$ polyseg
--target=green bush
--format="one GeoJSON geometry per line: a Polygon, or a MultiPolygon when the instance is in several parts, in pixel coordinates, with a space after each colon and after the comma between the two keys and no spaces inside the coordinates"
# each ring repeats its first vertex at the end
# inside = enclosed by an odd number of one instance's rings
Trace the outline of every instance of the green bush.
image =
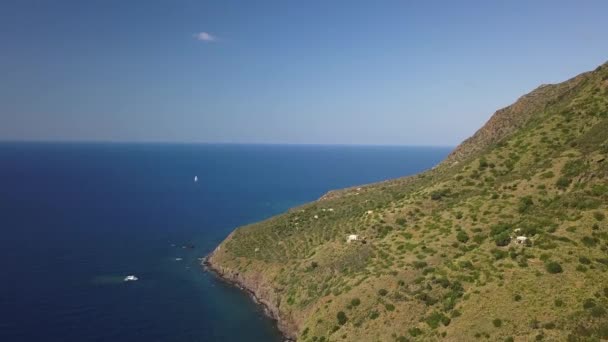
{"type": "Polygon", "coordinates": [[[588,236],[584,236],[581,240],[584,245],[588,247],[593,247],[597,245],[598,241],[598,239],[594,237],[588,236]]]}
{"type": "Polygon", "coordinates": [[[361,302],[359,298],[353,298],[351,301],[351,305],[354,307],[359,306],[361,302]]]}
{"type": "Polygon", "coordinates": [[[553,178],[555,176],[553,172],[552,171],[548,171],[540,175],[540,178],[543,179],[553,178]]]}
{"type": "Polygon", "coordinates": [[[413,265],[416,269],[420,269],[425,268],[428,264],[424,261],[415,261],[414,260],[413,265]]]}
{"type": "Polygon", "coordinates": [[[498,318],[497,318],[492,321],[492,322],[495,327],[497,327],[497,328],[502,326],[502,320],[498,318]]]}
{"type": "Polygon", "coordinates": [[[421,293],[417,295],[416,298],[425,303],[427,306],[431,306],[437,303],[438,301],[439,300],[431,296],[426,293],[421,293]]]}
{"type": "Polygon", "coordinates": [[[588,168],[588,166],[583,160],[579,159],[580,160],[571,160],[567,162],[566,163],[562,169],[562,175],[568,177],[573,177],[577,176],[588,168]]]}
{"type": "Polygon", "coordinates": [[[499,249],[494,249],[491,251],[495,259],[498,260],[504,259],[508,254],[507,252],[499,249]]]}
{"type": "Polygon", "coordinates": [[[603,221],[605,218],[605,214],[601,212],[597,211],[593,213],[593,215],[596,220],[599,221],[603,221]]]}
{"type": "Polygon", "coordinates": [[[488,163],[485,157],[481,157],[479,161],[479,167],[477,168],[482,169],[483,169],[487,168],[489,164],[488,163]]]}
{"type": "Polygon", "coordinates": [[[548,330],[554,329],[556,328],[556,324],[553,322],[548,322],[546,323],[545,323],[541,326],[545,329],[549,329],[548,330]]]}
{"type": "Polygon", "coordinates": [[[438,190],[431,192],[430,198],[437,201],[442,199],[443,197],[447,197],[450,193],[450,189],[440,189],[442,190],[438,190]]]}
{"type": "Polygon", "coordinates": [[[520,213],[524,213],[528,212],[533,205],[534,203],[531,197],[529,196],[525,196],[520,199],[520,203],[518,208],[518,212],[520,213]]]}
{"type": "Polygon", "coordinates": [[[596,317],[596,318],[604,316],[606,313],[606,309],[602,306],[598,305],[590,309],[590,314],[592,317],[596,317]]]}
{"type": "Polygon", "coordinates": [[[457,240],[462,243],[465,243],[469,241],[469,237],[466,232],[462,231],[459,231],[456,236],[457,240]]]}
{"type": "Polygon", "coordinates": [[[388,292],[386,289],[380,289],[378,292],[379,295],[381,296],[385,296],[389,293],[388,292]]]}
{"type": "Polygon", "coordinates": [[[511,238],[509,233],[510,232],[506,231],[494,236],[494,241],[497,246],[507,246],[510,242],[511,238]]]}
{"type": "Polygon", "coordinates": [[[444,323],[444,325],[446,325],[450,322],[448,317],[447,317],[443,314],[441,312],[435,311],[425,319],[425,322],[433,329],[434,329],[438,328],[440,323],[444,323]]]}
{"type": "Polygon", "coordinates": [[[387,303],[385,305],[386,310],[389,311],[393,311],[395,310],[395,306],[393,304],[387,303]]]}
{"type": "Polygon", "coordinates": [[[548,262],[545,266],[547,271],[552,274],[562,273],[563,271],[563,270],[560,264],[554,261],[550,262],[548,262]]]}
{"type": "Polygon", "coordinates": [[[566,177],[561,177],[557,180],[556,185],[559,189],[565,190],[570,185],[571,181],[571,179],[566,177]]]}
{"type": "Polygon", "coordinates": [[[338,324],[340,325],[344,325],[347,321],[348,319],[346,315],[343,311],[339,311],[337,315],[338,324]]]}
{"type": "Polygon", "coordinates": [[[408,329],[408,333],[413,337],[414,337],[418,336],[422,334],[422,330],[416,327],[408,329]]]}
{"type": "Polygon", "coordinates": [[[583,308],[586,309],[590,309],[596,306],[596,303],[594,299],[588,298],[583,303],[583,308]]]}

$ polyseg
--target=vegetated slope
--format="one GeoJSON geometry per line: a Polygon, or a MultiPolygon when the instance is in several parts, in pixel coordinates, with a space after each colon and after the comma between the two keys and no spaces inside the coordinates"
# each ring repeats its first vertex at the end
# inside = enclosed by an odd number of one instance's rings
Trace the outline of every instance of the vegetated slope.
{"type": "Polygon", "coordinates": [[[511,106],[499,111],[482,129],[460,146],[440,166],[419,175],[330,193],[321,199],[265,221],[237,229],[208,258],[209,265],[225,277],[251,290],[279,319],[280,328],[288,335],[303,341],[384,341],[437,340],[469,341],[478,338],[494,340],[589,340],[608,339],[608,132],[608,63],[561,84],[540,87],[511,106]],[[346,242],[349,234],[357,234],[364,241],[346,242]],[[516,243],[516,236],[527,237],[526,244],[516,243]]]}

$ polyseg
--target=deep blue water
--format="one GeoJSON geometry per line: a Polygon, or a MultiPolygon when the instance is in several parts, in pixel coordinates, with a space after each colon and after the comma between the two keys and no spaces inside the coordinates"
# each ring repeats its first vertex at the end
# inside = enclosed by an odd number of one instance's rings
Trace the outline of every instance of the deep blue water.
{"type": "Polygon", "coordinates": [[[447,155],[449,148],[310,146],[124,144],[76,144],[2,143],[0,149],[0,341],[278,341],[280,337],[274,325],[246,295],[201,270],[198,259],[208,253],[235,227],[265,218],[307,201],[316,199],[328,190],[408,175],[431,167],[447,155]],[[121,278],[134,273],[141,280],[125,284],[121,278]],[[195,249],[182,249],[183,244],[194,244],[195,249]]]}

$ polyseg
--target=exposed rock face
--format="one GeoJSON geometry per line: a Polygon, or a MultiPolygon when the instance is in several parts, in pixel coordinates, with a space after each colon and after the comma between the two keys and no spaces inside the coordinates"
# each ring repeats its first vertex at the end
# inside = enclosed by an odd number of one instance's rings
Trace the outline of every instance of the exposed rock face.
{"type": "Polygon", "coordinates": [[[203,260],[203,265],[209,270],[213,272],[223,280],[228,282],[242,289],[250,294],[254,301],[262,305],[267,315],[276,321],[278,329],[282,332],[288,342],[291,340],[295,341],[298,331],[298,326],[292,317],[289,314],[280,312],[280,300],[275,291],[268,283],[264,281],[261,273],[241,273],[237,271],[221,265],[215,262],[215,254],[220,251],[221,245],[215,251],[203,260]]]}

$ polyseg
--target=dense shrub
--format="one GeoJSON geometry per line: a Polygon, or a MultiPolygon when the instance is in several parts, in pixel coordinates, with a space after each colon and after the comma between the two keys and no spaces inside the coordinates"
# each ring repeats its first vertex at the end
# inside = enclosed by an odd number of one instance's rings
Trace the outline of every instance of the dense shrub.
{"type": "Polygon", "coordinates": [[[593,213],[593,215],[596,220],[599,221],[603,221],[605,218],[605,214],[601,212],[597,211],[593,213]]]}
{"type": "Polygon", "coordinates": [[[343,311],[339,311],[337,315],[338,324],[343,325],[347,322],[348,319],[346,315],[343,311]]]}
{"type": "Polygon", "coordinates": [[[389,293],[388,292],[386,289],[380,289],[378,292],[379,295],[381,296],[385,296],[389,293]]]}
{"type": "Polygon", "coordinates": [[[459,242],[464,243],[468,242],[469,238],[469,237],[466,232],[462,231],[459,231],[456,237],[459,242]]]}
{"type": "Polygon", "coordinates": [[[564,272],[560,264],[556,262],[552,261],[553,262],[548,262],[545,266],[547,271],[550,273],[555,274],[564,272]]]}
{"type": "Polygon", "coordinates": [[[416,269],[420,269],[425,268],[428,264],[424,261],[415,261],[414,260],[413,265],[416,269]]]}
{"type": "Polygon", "coordinates": [[[351,305],[354,307],[359,306],[361,302],[359,298],[353,298],[351,301],[351,305]]]}
{"type": "Polygon", "coordinates": [[[433,200],[440,200],[445,197],[447,197],[450,193],[450,189],[440,189],[442,190],[438,190],[431,192],[430,198],[433,200]]]}
{"type": "Polygon", "coordinates": [[[520,199],[520,203],[518,208],[518,212],[520,213],[524,213],[528,212],[533,205],[534,203],[531,197],[529,196],[525,196],[520,199]]]}
{"type": "Polygon", "coordinates": [[[501,327],[502,325],[502,320],[498,318],[497,318],[492,321],[492,322],[495,327],[501,327]]]}
{"type": "Polygon", "coordinates": [[[549,329],[548,330],[554,329],[556,328],[556,324],[553,322],[548,322],[546,323],[545,323],[541,326],[545,329],[549,329]]]}
{"type": "Polygon", "coordinates": [[[481,234],[477,234],[473,236],[473,241],[478,244],[484,243],[482,242],[488,237],[485,235],[481,234]]]}
{"type": "Polygon", "coordinates": [[[423,302],[428,306],[431,306],[437,303],[438,301],[437,299],[431,296],[426,293],[421,293],[417,295],[416,298],[423,302]]]}
{"type": "Polygon", "coordinates": [[[494,241],[497,246],[507,246],[510,242],[511,238],[509,232],[506,231],[494,236],[494,241]]]}
{"type": "Polygon", "coordinates": [[[568,177],[573,177],[577,176],[588,168],[588,166],[584,161],[579,159],[580,160],[571,160],[566,163],[562,169],[562,175],[568,177]]]}
{"type": "Polygon", "coordinates": [[[442,313],[437,311],[435,311],[425,319],[425,321],[430,327],[434,329],[438,328],[440,323],[444,323],[442,324],[447,325],[450,323],[450,319],[442,313]]]}
{"type": "Polygon", "coordinates": [[[584,236],[581,240],[584,245],[588,247],[594,247],[598,243],[598,239],[594,237],[588,236],[584,236]]]}
{"type": "Polygon", "coordinates": [[[557,180],[556,185],[559,189],[565,190],[563,189],[567,189],[571,182],[571,179],[566,177],[561,177],[557,180]]]}
{"type": "Polygon", "coordinates": [[[491,252],[495,259],[497,260],[504,259],[508,254],[507,252],[499,249],[493,249],[491,252]]]}
{"type": "Polygon", "coordinates": [[[590,315],[593,317],[601,317],[605,315],[606,313],[606,309],[602,306],[598,305],[590,309],[590,315]]]}
{"type": "Polygon", "coordinates": [[[408,331],[409,334],[414,337],[418,336],[422,334],[422,330],[416,327],[412,328],[411,327],[408,331]]]}
{"type": "Polygon", "coordinates": [[[584,256],[580,256],[582,257],[579,257],[579,261],[581,264],[585,264],[587,265],[591,263],[591,260],[588,258],[584,256]]]}
{"type": "Polygon", "coordinates": [[[596,303],[594,299],[588,298],[583,303],[583,308],[586,309],[590,309],[596,306],[596,303]]]}
{"type": "Polygon", "coordinates": [[[553,172],[552,171],[548,171],[540,175],[540,178],[543,179],[553,178],[555,176],[553,172]]]}

